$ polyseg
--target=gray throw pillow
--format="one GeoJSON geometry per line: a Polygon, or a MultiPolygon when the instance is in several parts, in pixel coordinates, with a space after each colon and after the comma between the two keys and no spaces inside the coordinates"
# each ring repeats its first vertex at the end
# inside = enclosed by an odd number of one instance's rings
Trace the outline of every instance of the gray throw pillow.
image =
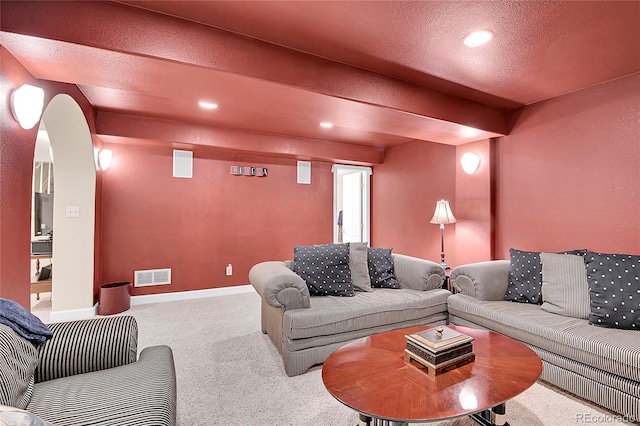
{"type": "Polygon", "coordinates": [[[589,318],[589,322],[594,325],[611,328],[640,330],[640,255],[612,254],[589,252],[585,255],[584,261],[586,265],[591,304],[591,310],[589,318]]]}
{"type": "Polygon", "coordinates": [[[353,289],[359,291],[372,291],[371,282],[368,266],[368,250],[367,243],[353,242],[349,244],[349,263],[351,274],[353,289]]]}
{"type": "Polygon", "coordinates": [[[21,409],[25,409],[31,400],[33,392],[34,380],[34,374],[38,361],[38,354],[36,349],[31,343],[19,336],[8,326],[0,324],[0,405],[12,406],[21,409]]]}
{"type": "Polygon", "coordinates": [[[559,315],[583,319],[588,319],[590,312],[590,301],[586,270],[583,257],[578,255],[547,253],[539,253],[542,265],[542,310],[559,315]]]}
{"type": "Polygon", "coordinates": [[[324,296],[328,295],[349,297],[354,295],[349,264],[349,244],[327,244],[315,246],[294,246],[294,272],[300,276],[306,283],[311,296],[324,296]]]}

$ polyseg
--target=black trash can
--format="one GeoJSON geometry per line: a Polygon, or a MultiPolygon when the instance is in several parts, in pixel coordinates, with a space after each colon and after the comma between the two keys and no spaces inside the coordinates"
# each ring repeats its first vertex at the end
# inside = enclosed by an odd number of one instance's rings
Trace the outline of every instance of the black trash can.
{"type": "Polygon", "coordinates": [[[101,286],[100,285],[98,315],[110,315],[120,313],[130,309],[131,283],[126,281],[109,283],[101,286]]]}

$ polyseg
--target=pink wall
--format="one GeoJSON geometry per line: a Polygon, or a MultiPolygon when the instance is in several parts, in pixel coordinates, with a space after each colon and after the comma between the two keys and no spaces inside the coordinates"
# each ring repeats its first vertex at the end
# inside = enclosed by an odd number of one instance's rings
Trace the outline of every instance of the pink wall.
{"type": "MultiPolygon", "coordinates": [[[[372,238],[371,245],[377,247],[392,247],[394,252],[420,257],[440,262],[440,226],[428,223],[433,215],[437,201],[443,198],[449,200],[455,216],[456,209],[455,198],[455,173],[456,147],[419,141],[414,141],[388,149],[385,153],[384,164],[374,167],[372,186],[372,238]]],[[[455,231],[454,226],[445,226],[445,245],[446,259],[449,264],[455,259],[455,231]]]]}
{"type": "Polygon", "coordinates": [[[493,252],[494,230],[493,226],[494,184],[495,174],[493,170],[492,154],[495,142],[489,139],[457,146],[456,152],[455,203],[456,207],[454,214],[458,221],[455,225],[455,246],[456,250],[455,263],[447,262],[452,266],[493,259],[493,252]],[[471,152],[480,156],[480,164],[476,172],[471,175],[466,174],[461,167],[460,159],[466,152],[471,152]]]}
{"type": "Polygon", "coordinates": [[[0,61],[2,65],[0,75],[0,100],[3,113],[0,116],[0,185],[0,297],[11,299],[28,308],[30,304],[29,293],[30,271],[30,214],[34,150],[38,127],[25,131],[13,118],[10,111],[10,93],[24,84],[37,84],[35,80],[4,47],[0,46],[0,61]]]}
{"type": "Polygon", "coordinates": [[[312,185],[296,184],[296,160],[241,156],[209,148],[194,150],[193,179],[172,178],[172,148],[153,145],[107,144],[113,152],[112,166],[104,173],[102,193],[102,226],[103,282],[133,280],[134,270],[172,268],[172,285],[135,288],[134,295],[212,288],[248,284],[248,270],[260,261],[292,259],[294,245],[332,243],[332,219],[333,179],[330,163],[312,162],[312,185]],[[231,176],[229,168],[234,165],[268,167],[269,177],[231,176]],[[230,262],[233,266],[233,276],[225,277],[225,268],[230,262]]]}
{"type": "Polygon", "coordinates": [[[526,107],[511,114],[512,130],[509,136],[501,138],[497,143],[496,254],[497,258],[508,258],[509,247],[531,250],[557,250],[583,248],[607,252],[640,253],[640,112],[640,72],[636,74],[526,107]]]}
{"type": "MultiPolygon", "coordinates": [[[[0,297],[12,299],[29,309],[30,303],[29,287],[30,279],[30,220],[34,149],[39,125],[29,130],[22,129],[12,116],[10,110],[10,96],[12,91],[24,84],[32,84],[45,89],[45,107],[54,96],[60,93],[66,93],[73,97],[82,109],[92,132],[95,128],[95,112],[89,103],[76,86],[35,79],[5,48],[0,46],[0,99],[2,111],[0,115],[0,161],[3,165],[0,169],[0,297]]],[[[96,275],[100,268],[100,258],[96,256],[96,275]]],[[[96,217],[97,226],[99,226],[100,217],[98,209],[96,217]]],[[[98,178],[98,191],[101,184],[98,178]]]]}

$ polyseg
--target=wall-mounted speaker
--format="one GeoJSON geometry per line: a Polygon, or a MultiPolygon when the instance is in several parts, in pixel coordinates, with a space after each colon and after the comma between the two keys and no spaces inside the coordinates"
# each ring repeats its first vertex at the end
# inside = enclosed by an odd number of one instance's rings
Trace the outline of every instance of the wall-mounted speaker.
{"type": "Polygon", "coordinates": [[[297,161],[297,183],[302,184],[311,184],[311,162],[305,161],[297,161]]]}
{"type": "Polygon", "coordinates": [[[177,150],[173,150],[173,177],[184,178],[192,178],[193,172],[192,168],[193,160],[193,152],[189,151],[177,150]]]}

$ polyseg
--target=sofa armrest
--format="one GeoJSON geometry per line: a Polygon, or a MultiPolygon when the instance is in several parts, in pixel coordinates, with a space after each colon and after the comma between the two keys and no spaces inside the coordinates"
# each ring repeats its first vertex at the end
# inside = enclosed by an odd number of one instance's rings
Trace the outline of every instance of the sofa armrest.
{"type": "Polygon", "coordinates": [[[508,285],[510,260],[495,260],[491,261],[481,262],[459,266],[453,269],[450,276],[451,284],[458,292],[475,298],[480,300],[491,301],[495,301],[504,300],[508,285]]]}
{"type": "Polygon", "coordinates": [[[271,306],[287,310],[292,309],[306,308],[310,307],[310,296],[308,288],[304,280],[285,265],[285,263],[277,261],[269,261],[259,263],[253,266],[249,273],[249,280],[262,299],[271,306]]]}
{"type": "Polygon", "coordinates": [[[137,355],[137,348],[138,328],[134,316],[115,316],[48,324],[54,336],[45,343],[38,346],[39,360],[35,373],[35,382],[42,382],[68,376],[106,369],[135,362],[137,355]]]}
{"type": "Polygon", "coordinates": [[[432,261],[400,254],[392,254],[394,265],[394,272],[397,280],[402,288],[424,291],[438,288],[442,288],[446,276],[445,271],[442,266],[432,261]]]}

